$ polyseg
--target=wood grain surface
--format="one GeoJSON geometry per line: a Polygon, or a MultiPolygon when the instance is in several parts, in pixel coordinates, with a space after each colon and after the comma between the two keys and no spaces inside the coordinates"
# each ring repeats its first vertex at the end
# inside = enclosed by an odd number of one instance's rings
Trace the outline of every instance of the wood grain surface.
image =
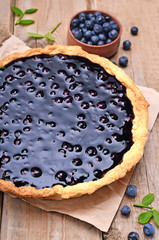
{"type": "MultiPolygon", "coordinates": [[[[130,0],[112,0],[43,0],[0,0],[1,11],[0,18],[0,43],[13,34],[21,39],[30,47],[45,46],[51,43],[45,39],[39,40],[31,39],[26,32],[36,32],[42,34],[46,33],[52,30],[57,23],[61,22],[63,24],[53,33],[57,44],[63,44],[67,45],[67,31],[70,18],[76,12],[87,9],[96,9],[105,11],[117,17],[120,21],[123,27],[123,32],[120,47],[118,52],[111,60],[118,62],[119,57],[123,55],[127,56],[129,60],[128,67],[124,71],[133,79],[136,84],[153,88],[159,91],[159,29],[158,25],[159,21],[159,0],[130,0]],[[14,5],[24,10],[30,8],[39,8],[36,13],[29,15],[30,18],[35,20],[35,24],[28,26],[13,25],[17,18],[10,9],[14,5]],[[122,42],[128,38],[132,43],[132,47],[130,51],[124,51],[122,48],[122,42]],[[139,28],[139,33],[137,37],[130,34],[130,28],[135,25],[139,28]]],[[[126,240],[129,232],[134,231],[138,232],[142,240],[150,239],[159,240],[159,230],[156,226],[156,232],[153,238],[146,238],[143,232],[143,226],[137,223],[137,216],[143,210],[133,207],[134,202],[139,203],[143,196],[151,192],[155,194],[154,207],[159,210],[159,137],[159,120],[158,118],[150,135],[143,157],[136,167],[130,183],[135,184],[138,188],[138,193],[135,199],[131,199],[126,196],[123,199],[110,229],[108,233],[103,233],[94,227],[88,224],[68,216],[56,213],[47,213],[20,200],[12,198],[5,194],[0,193],[1,215],[1,240],[79,240],[126,240]],[[120,209],[124,205],[129,205],[131,208],[131,213],[129,218],[121,216],[120,209]]]]}

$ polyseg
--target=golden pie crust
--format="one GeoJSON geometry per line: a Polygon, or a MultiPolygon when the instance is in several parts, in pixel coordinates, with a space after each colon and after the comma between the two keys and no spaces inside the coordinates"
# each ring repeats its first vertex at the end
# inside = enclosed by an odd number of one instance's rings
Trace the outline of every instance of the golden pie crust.
{"type": "Polygon", "coordinates": [[[62,54],[73,55],[84,57],[95,63],[99,64],[101,66],[110,74],[116,77],[126,88],[126,93],[131,102],[133,107],[134,117],[133,121],[132,132],[133,144],[129,151],[126,152],[123,157],[122,162],[111,170],[108,171],[101,179],[94,181],[79,183],[72,186],[68,186],[64,187],[60,185],[57,185],[51,188],[46,188],[38,190],[33,187],[28,186],[22,187],[17,187],[11,182],[0,179],[0,190],[7,193],[21,197],[29,197],[41,199],[54,199],[58,200],[71,198],[80,196],[86,194],[91,194],[98,189],[115,181],[125,176],[128,171],[140,160],[143,154],[144,146],[147,140],[148,136],[148,131],[147,127],[148,119],[148,107],[149,105],[143,96],[141,92],[132,80],[128,76],[124,71],[114,64],[107,59],[93,54],[89,54],[81,49],[81,47],[75,46],[71,46],[55,45],[53,46],[48,46],[43,49],[41,48],[30,49],[23,53],[15,53],[8,56],[1,60],[0,61],[0,66],[4,66],[12,61],[16,59],[33,56],[33,55],[44,54],[52,55],[60,53],[62,54]]]}

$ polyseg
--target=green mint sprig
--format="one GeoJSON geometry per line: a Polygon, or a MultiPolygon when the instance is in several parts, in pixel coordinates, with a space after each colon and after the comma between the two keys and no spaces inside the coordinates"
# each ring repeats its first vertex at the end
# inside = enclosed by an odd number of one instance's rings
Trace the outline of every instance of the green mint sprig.
{"type": "Polygon", "coordinates": [[[157,226],[159,227],[159,212],[154,208],[150,206],[149,205],[154,201],[155,195],[152,193],[151,193],[147,195],[142,199],[142,203],[140,204],[135,204],[132,206],[150,209],[146,212],[141,212],[143,213],[139,214],[138,218],[138,222],[142,224],[144,224],[148,222],[149,222],[150,219],[153,218],[157,226]]]}
{"type": "Polygon", "coordinates": [[[22,10],[14,6],[13,5],[12,9],[15,14],[19,16],[18,20],[16,21],[15,25],[20,24],[24,25],[28,25],[33,23],[36,21],[32,20],[28,19],[29,20],[21,20],[24,15],[26,14],[30,14],[35,12],[39,9],[32,8],[34,9],[28,9],[23,12],[22,10]]]}
{"type": "Polygon", "coordinates": [[[55,39],[56,38],[52,37],[52,33],[61,25],[61,22],[57,24],[53,29],[53,30],[43,35],[41,34],[29,32],[28,33],[31,37],[36,38],[40,38],[38,39],[46,37],[48,39],[52,41],[55,41],[55,39]]]}

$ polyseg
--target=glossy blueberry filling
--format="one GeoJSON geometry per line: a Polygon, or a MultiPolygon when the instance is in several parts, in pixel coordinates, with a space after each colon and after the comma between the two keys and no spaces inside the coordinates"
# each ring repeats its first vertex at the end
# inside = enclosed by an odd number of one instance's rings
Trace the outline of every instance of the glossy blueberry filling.
{"type": "Polygon", "coordinates": [[[14,183],[16,187],[27,186],[33,186],[38,189],[49,187],[59,184],[64,186],[76,184],[82,182],[94,181],[102,178],[105,173],[119,164],[122,160],[123,154],[129,150],[133,143],[131,130],[132,128],[133,111],[131,103],[126,94],[126,88],[113,76],[108,74],[100,65],[93,63],[85,58],[77,56],[71,56],[60,54],[53,55],[55,56],[43,55],[34,56],[16,60],[5,66],[5,70],[0,70],[0,178],[14,183]]]}

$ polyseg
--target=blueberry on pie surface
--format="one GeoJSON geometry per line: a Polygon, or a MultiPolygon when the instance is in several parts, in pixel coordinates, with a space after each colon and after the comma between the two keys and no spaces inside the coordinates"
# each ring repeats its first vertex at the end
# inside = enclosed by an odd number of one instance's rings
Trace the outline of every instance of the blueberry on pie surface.
{"type": "Polygon", "coordinates": [[[107,185],[124,176],[141,158],[144,146],[147,140],[147,132],[148,104],[140,91],[128,76],[122,70],[105,58],[90,54],[77,47],[56,45],[58,46],[48,46],[44,49],[30,49],[23,53],[16,53],[8,56],[0,61],[0,65],[5,67],[0,72],[0,189],[5,192],[22,197],[44,198],[51,199],[66,199],[92,193],[103,186],[107,185]]]}

